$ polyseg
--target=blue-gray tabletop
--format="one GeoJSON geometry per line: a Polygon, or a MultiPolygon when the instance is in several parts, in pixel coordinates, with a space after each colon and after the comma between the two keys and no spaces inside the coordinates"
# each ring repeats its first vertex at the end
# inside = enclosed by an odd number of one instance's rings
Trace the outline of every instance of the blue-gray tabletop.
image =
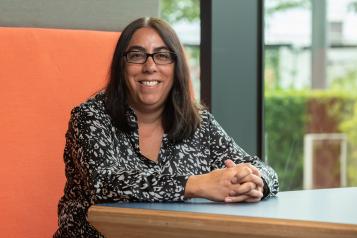
{"type": "Polygon", "coordinates": [[[213,214],[243,216],[264,218],[285,219],[299,220],[321,222],[327,222],[357,225],[357,187],[349,188],[324,189],[312,190],[308,190],[280,192],[277,197],[270,198],[257,203],[236,203],[232,204],[213,202],[203,199],[193,199],[178,203],[171,202],[161,203],[134,202],[126,203],[114,203],[98,204],[98,205],[123,208],[145,209],[171,211],[187,212],[213,214]]]}

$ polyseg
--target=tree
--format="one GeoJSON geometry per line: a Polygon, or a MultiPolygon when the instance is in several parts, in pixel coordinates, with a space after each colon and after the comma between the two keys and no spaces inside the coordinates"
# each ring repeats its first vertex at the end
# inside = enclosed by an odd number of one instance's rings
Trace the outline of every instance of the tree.
{"type": "Polygon", "coordinates": [[[170,0],[161,0],[160,3],[160,7],[161,17],[170,23],[175,23],[181,21],[194,22],[199,20],[200,16],[200,0],[180,0],[176,1],[170,0]]]}
{"type": "Polygon", "coordinates": [[[265,9],[266,9],[266,13],[267,17],[269,17],[274,14],[274,13],[288,10],[296,8],[309,8],[311,4],[311,1],[309,0],[288,0],[290,1],[284,0],[270,0],[265,9]]]}
{"type": "Polygon", "coordinates": [[[350,2],[348,6],[349,10],[354,11],[356,14],[357,12],[357,1],[352,1],[354,2],[350,2]]]}

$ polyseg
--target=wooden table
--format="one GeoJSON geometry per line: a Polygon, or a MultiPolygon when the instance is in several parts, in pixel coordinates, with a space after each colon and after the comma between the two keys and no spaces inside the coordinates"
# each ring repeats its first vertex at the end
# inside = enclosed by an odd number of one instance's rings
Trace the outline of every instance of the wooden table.
{"type": "Polygon", "coordinates": [[[143,237],[147,238],[154,237],[198,237],[211,238],[235,237],[326,237],[357,237],[357,187],[351,188],[327,189],[280,192],[277,197],[256,203],[228,204],[212,202],[201,199],[194,199],[181,203],[115,203],[95,205],[90,208],[88,214],[88,219],[106,238],[123,237],[143,237]]]}

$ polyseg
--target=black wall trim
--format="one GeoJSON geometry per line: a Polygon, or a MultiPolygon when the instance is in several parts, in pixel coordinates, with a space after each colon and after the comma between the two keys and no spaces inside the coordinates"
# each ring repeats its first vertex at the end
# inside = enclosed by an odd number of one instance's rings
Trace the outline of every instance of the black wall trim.
{"type": "Polygon", "coordinates": [[[257,21],[257,71],[258,69],[257,76],[257,116],[257,155],[264,161],[265,150],[264,152],[264,137],[265,139],[264,132],[264,0],[258,0],[257,21]]]}
{"type": "Polygon", "coordinates": [[[201,28],[201,32],[200,55],[200,77],[201,85],[200,89],[201,99],[201,103],[206,106],[210,112],[212,107],[211,98],[211,80],[212,76],[211,72],[212,68],[212,12],[212,0],[200,0],[200,6],[201,28]]]}

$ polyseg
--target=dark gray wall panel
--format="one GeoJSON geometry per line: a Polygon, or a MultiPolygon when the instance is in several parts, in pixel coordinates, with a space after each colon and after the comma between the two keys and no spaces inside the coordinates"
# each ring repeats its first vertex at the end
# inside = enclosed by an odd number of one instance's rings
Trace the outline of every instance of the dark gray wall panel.
{"type": "Polygon", "coordinates": [[[0,0],[0,26],[31,27],[57,28],[76,29],[88,29],[110,31],[120,31],[131,21],[139,17],[146,16],[159,16],[159,0],[135,0],[131,1],[125,0],[0,0]]]}
{"type": "Polygon", "coordinates": [[[212,67],[211,71],[212,75],[212,89],[211,108],[215,117],[230,135],[235,139],[238,144],[251,154],[259,154],[258,135],[259,131],[258,122],[258,81],[261,80],[259,73],[259,69],[258,46],[259,42],[258,35],[258,0],[212,0],[212,67]]]}

